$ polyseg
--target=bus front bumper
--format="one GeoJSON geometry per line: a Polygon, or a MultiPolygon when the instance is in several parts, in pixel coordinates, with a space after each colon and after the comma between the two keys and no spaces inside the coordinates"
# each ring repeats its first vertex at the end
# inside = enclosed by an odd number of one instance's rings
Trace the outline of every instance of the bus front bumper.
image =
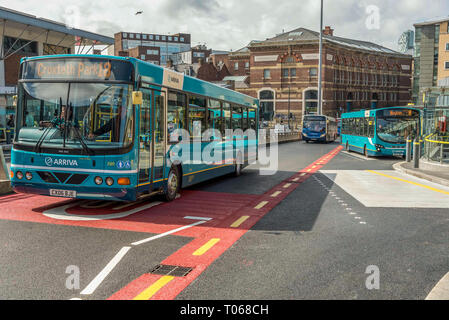
{"type": "MultiPolygon", "coordinates": [[[[117,188],[95,187],[85,187],[63,186],[59,185],[51,186],[45,184],[11,181],[11,185],[14,191],[18,193],[22,193],[58,197],[51,194],[51,190],[74,192],[77,192],[70,198],[79,199],[104,200],[115,201],[135,201],[137,197],[136,189],[132,188],[117,188]]],[[[67,197],[59,196],[63,199],[67,197]]]]}

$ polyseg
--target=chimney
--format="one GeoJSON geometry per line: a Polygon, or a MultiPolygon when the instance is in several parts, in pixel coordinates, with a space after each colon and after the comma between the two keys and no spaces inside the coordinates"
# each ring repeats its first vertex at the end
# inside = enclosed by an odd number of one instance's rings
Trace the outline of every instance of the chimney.
{"type": "Polygon", "coordinates": [[[324,35],[333,36],[334,28],[333,30],[330,26],[326,26],[324,30],[323,29],[323,33],[324,35]]]}

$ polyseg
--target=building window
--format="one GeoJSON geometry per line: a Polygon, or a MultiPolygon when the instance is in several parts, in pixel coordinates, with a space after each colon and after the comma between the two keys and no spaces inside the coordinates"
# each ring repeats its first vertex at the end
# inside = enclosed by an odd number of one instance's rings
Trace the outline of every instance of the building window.
{"type": "Polygon", "coordinates": [[[123,33],[122,36],[124,38],[125,38],[129,35],[127,33],[123,33]]]}
{"type": "Polygon", "coordinates": [[[140,39],[141,35],[140,34],[136,34],[136,39],[140,39]]]}
{"type": "Polygon", "coordinates": [[[174,41],[177,42],[178,42],[178,37],[174,37],[174,41]]]}
{"type": "Polygon", "coordinates": [[[309,71],[309,75],[312,77],[314,77],[318,75],[318,69],[316,68],[310,68],[309,71]]]}
{"type": "Polygon", "coordinates": [[[250,65],[249,62],[245,62],[245,69],[249,69],[250,65]]]}
{"type": "Polygon", "coordinates": [[[153,35],[150,35],[149,38],[151,40],[153,40],[153,35]]]}
{"type": "Polygon", "coordinates": [[[310,89],[304,92],[304,97],[305,107],[304,114],[318,114],[318,91],[314,89],[310,89]]]}
{"type": "Polygon", "coordinates": [[[290,70],[290,76],[292,77],[296,77],[296,70],[297,69],[293,68],[291,69],[290,70]]]}
{"type": "Polygon", "coordinates": [[[282,71],[282,77],[284,78],[288,78],[289,74],[289,69],[285,68],[283,68],[282,71]]]}
{"type": "Polygon", "coordinates": [[[184,42],[184,37],[181,37],[180,40],[180,42],[184,42]]]}
{"type": "Polygon", "coordinates": [[[132,39],[134,39],[134,34],[129,34],[129,38],[132,39]]]}
{"type": "Polygon", "coordinates": [[[162,41],[166,41],[166,36],[162,36],[162,41]]]}
{"type": "Polygon", "coordinates": [[[446,43],[446,51],[449,51],[449,43],[446,43]]]}
{"type": "Polygon", "coordinates": [[[156,40],[160,40],[160,36],[158,35],[155,36],[156,40]]]}
{"type": "Polygon", "coordinates": [[[145,60],[146,56],[145,55],[141,55],[141,58],[140,56],[141,60],[145,60]]]}
{"type": "Polygon", "coordinates": [[[234,64],[234,69],[235,71],[239,70],[239,64],[240,63],[236,62],[234,64]]]}
{"type": "Polygon", "coordinates": [[[445,64],[445,69],[448,70],[449,70],[449,61],[446,61],[445,64]]]}
{"type": "Polygon", "coordinates": [[[268,121],[272,121],[274,117],[275,106],[274,99],[274,91],[268,90],[264,90],[259,92],[260,108],[260,120],[268,121]]]}
{"type": "Polygon", "coordinates": [[[145,34],[143,35],[142,36],[143,40],[147,40],[147,35],[145,34]]]}
{"type": "Polygon", "coordinates": [[[264,78],[265,79],[271,79],[271,74],[270,69],[265,69],[263,70],[264,78]]]}

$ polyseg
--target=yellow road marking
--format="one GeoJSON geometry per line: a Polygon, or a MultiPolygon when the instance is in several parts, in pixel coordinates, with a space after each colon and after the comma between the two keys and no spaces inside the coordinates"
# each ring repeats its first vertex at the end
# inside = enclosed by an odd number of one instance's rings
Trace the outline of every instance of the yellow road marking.
{"type": "Polygon", "coordinates": [[[207,243],[198,249],[192,254],[195,256],[200,256],[204,254],[205,253],[217,243],[221,240],[217,238],[215,238],[210,240],[207,243]]]}
{"type": "Polygon", "coordinates": [[[237,228],[242,224],[248,219],[251,217],[249,216],[243,216],[237,220],[232,224],[231,225],[232,228],[237,228]]]}
{"type": "Polygon", "coordinates": [[[301,173],[301,176],[305,176],[307,174],[305,173],[301,173]]]}
{"type": "Polygon", "coordinates": [[[262,208],[267,204],[268,204],[268,201],[263,201],[259,203],[255,208],[255,209],[259,209],[258,210],[262,208]]]}
{"type": "Polygon", "coordinates": [[[288,188],[293,184],[290,183],[288,183],[284,185],[283,188],[288,188]]]}
{"type": "Polygon", "coordinates": [[[170,276],[163,276],[158,280],[138,295],[132,300],[148,300],[153,296],[163,287],[168,283],[174,279],[176,277],[170,276]]]}
{"type": "Polygon", "coordinates": [[[278,191],[274,193],[270,196],[274,198],[275,197],[276,197],[282,193],[281,191],[278,191]]]}
{"type": "Polygon", "coordinates": [[[292,181],[296,182],[300,179],[298,178],[293,179],[292,181]]]}
{"type": "Polygon", "coordinates": [[[312,170],[313,169],[308,169],[307,172],[311,172],[312,170]]]}
{"type": "Polygon", "coordinates": [[[414,185],[430,190],[444,194],[449,195],[449,192],[435,188],[422,184],[411,181],[396,177],[385,174],[378,172],[370,170],[367,170],[367,173],[368,172],[382,176],[396,180],[414,185]]]}

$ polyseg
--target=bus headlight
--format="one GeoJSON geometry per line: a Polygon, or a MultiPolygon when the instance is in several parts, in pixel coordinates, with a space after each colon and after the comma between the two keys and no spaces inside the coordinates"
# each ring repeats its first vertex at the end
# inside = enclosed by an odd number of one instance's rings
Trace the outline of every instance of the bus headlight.
{"type": "Polygon", "coordinates": [[[326,136],[326,134],[322,134],[320,137],[322,138],[326,136]]]}
{"type": "Polygon", "coordinates": [[[101,185],[103,183],[103,179],[101,177],[97,176],[94,180],[97,185],[101,185]]]}
{"type": "Polygon", "coordinates": [[[24,179],[23,178],[23,173],[20,171],[19,170],[16,174],[16,177],[20,180],[24,179]]]}
{"type": "Polygon", "coordinates": [[[114,183],[114,182],[113,178],[109,177],[107,178],[106,179],[106,183],[108,186],[112,186],[114,183]]]}
{"type": "Polygon", "coordinates": [[[26,172],[25,176],[27,180],[31,180],[33,177],[32,173],[30,172],[26,172]]]}

